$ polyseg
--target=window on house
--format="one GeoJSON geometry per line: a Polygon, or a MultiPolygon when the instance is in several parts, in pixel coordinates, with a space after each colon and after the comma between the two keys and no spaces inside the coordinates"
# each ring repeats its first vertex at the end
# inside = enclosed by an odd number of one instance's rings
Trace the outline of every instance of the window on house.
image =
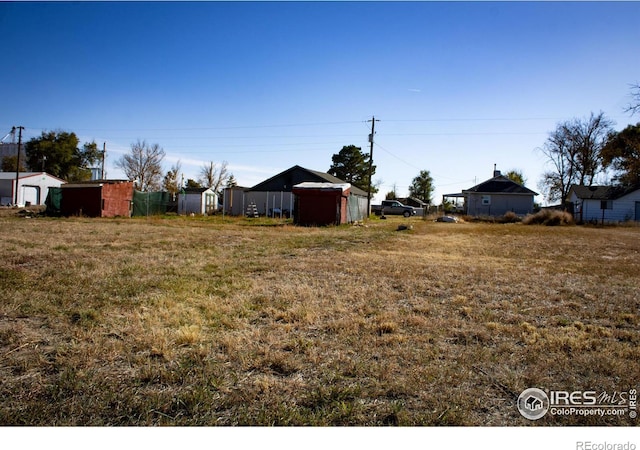
{"type": "Polygon", "coordinates": [[[609,209],[613,209],[613,201],[611,200],[602,200],[601,203],[601,208],[602,210],[609,209]]]}

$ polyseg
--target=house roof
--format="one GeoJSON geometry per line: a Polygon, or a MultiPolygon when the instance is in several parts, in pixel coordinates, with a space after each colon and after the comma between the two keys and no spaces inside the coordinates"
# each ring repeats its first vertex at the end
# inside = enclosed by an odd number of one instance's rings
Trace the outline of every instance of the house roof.
{"type": "Polygon", "coordinates": [[[61,187],[68,188],[82,188],[101,187],[104,185],[118,184],[125,183],[129,183],[133,184],[133,182],[128,180],[122,180],[111,179],[107,180],[101,180],[79,181],[75,182],[66,184],[61,187]]]}
{"type": "MultiPolygon", "coordinates": [[[[264,181],[254,186],[249,190],[254,191],[262,191],[269,190],[268,186],[272,185],[278,178],[291,178],[294,183],[286,190],[290,190],[293,184],[297,184],[304,182],[326,182],[336,184],[343,184],[347,182],[327,173],[304,168],[298,165],[296,165],[280,173],[275,175],[264,181]]],[[[360,196],[367,197],[367,192],[352,185],[351,189],[351,193],[360,196]]]]}
{"type": "Polygon", "coordinates": [[[210,188],[206,187],[187,187],[183,189],[185,193],[192,193],[190,194],[197,193],[203,193],[207,191],[214,191],[210,188]]]}
{"type": "Polygon", "coordinates": [[[318,182],[304,182],[294,186],[293,185],[294,189],[304,189],[327,190],[340,190],[343,192],[351,188],[351,184],[347,183],[340,183],[318,182]]]}
{"type": "Polygon", "coordinates": [[[602,200],[614,200],[624,196],[636,190],[635,188],[626,188],[618,186],[595,186],[571,185],[569,192],[569,197],[572,191],[579,198],[585,200],[585,199],[602,200]]]}
{"type": "MultiPolygon", "coordinates": [[[[59,178],[49,174],[45,172],[19,172],[19,179],[21,179],[38,176],[45,176],[56,179],[64,183],[65,181],[59,178]]],[[[0,180],[15,180],[16,176],[16,172],[0,172],[0,180]]]]}
{"type": "Polygon", "coordinates": [[[517,183],[503,175],[498,175],[469,189],[463,191],[463,193],[473,192],[474,193],[501,194],[539,195],[537,193],[517,183]]]}

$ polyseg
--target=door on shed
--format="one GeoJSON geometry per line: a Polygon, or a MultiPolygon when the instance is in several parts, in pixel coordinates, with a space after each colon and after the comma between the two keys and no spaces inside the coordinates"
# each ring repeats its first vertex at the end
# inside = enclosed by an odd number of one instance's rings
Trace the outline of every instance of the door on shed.
{"type": "Polygon", "coordinates": [[[635,202],[635,221],[640,221],[640,201],[636,201],[638,202],[635,202]]]}
{"type": "Polygon", "coordinates": [[[28,185],[23,185],[23,202],[26,206],[27,202],[31,205],[40,205],[40,187],[36,186],[28,185]]]}

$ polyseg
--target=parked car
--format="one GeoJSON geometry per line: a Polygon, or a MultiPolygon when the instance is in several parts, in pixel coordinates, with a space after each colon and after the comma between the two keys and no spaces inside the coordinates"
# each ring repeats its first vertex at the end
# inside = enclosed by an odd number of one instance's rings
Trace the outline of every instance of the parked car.
{"type": "Polygon", "coordinates": [[[416,211],[413,207],[404,205],[398,201],[394,200],[384,200],[381,205],[372,205],[372,210],[375,215],[403,215],[404,217],[408,217],[416,215],[416,211]]]}

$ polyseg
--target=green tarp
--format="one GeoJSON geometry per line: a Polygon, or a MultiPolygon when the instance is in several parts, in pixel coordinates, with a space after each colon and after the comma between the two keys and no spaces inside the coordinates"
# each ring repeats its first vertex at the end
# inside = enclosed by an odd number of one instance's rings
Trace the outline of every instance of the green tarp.
{"type": "Polygon", "coordinates": [[[172,200],[172,195],[168,192],[148,192],[134,191],[133,198],[133,209],[132,216],[139,216],[160,215],[165,214],[168,212],[176,212],[177,203],[172,200]]]}
{"type": "Polygon", "coordinates": [[[46,209],[46,215],[51,216],[61,216],[61,209],[62,189],[57,187],[49,187],[47,196],[45,201],[46,209]]]}

